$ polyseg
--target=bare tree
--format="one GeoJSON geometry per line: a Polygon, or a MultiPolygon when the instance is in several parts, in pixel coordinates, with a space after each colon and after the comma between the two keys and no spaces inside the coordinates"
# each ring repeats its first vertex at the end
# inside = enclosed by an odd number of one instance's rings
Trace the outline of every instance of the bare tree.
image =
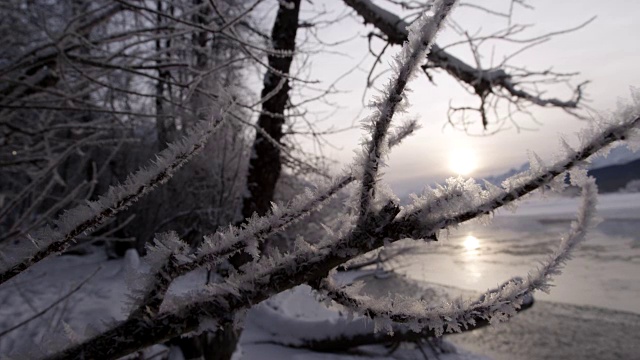
{"type": "MultiPolygon", "coordinates": [[[[510,178],[502,187],[483,187],[471,180],[451,179],[445,186],[427,191],[404,208],[379,180],[386,153],[414,131],[416,122],[394,125],[398,113],[409,109],[405,89],[427,58],[461,80],[473,73],[469,85],[510,92],[519,100],[574,109],[580,97],[563,104],[518,90],[509,74],[494,78],[493,73],[471,68],[446,56],[432,41],[457,1],[437,0],[412,25],[396,34],[402,45],[393,74],[363,124],[367,130],[361,151],[348,170],[295,197],[287,204],[264,209],[264,203],[272,200],[282,157],[289,156],[278,149],[283,122],[300,2],[280,1],[271,49],[247,42],[237,28],[260,0],[228,15],[220,2],[201,2],[180,8],[177,2],[123,1],[92,4],[86,12],[98,14],[95,23],[71,22],[74,31],[60,33],[78,42],[52,41],[9,60],[12,64],[2,70],[4,92],[2,110],[14,116],[1,125],[12,132],[18,119],[30,119],[40,106],[84,113],[105,113],[107,119],[152,117],[155,121],[171,113],[170,125],[153,126],[166,139],[175,124],[177,139],[160,152],[150,165],[131,172],[126,181],[103,192],[103,196],[71,208],[48,226],[33,225],[21,231],[22,241],[3,248],[0,283],[4,285],[39,261],[68,249],[80,235],[96,230],[175,176],[180,167],[197,165],[199,152],[235,150],[234,157],[218,169],[227,171],[230,163],[252,162],[240,148],[207,146],[207,142],[227,129],[233,137],[239,133],[228,125],[256,107],[238,100],[228,86],[219,92],[208,85],[214,70],[219,70],[203,52],[213,44],[209,34],[219,35],[243,51],[222,62],[221,69],[248,58],[261,64],[267,73],[262,99],[254,150],[269,142],[266,155],[275,174],[263,181],[255,177],[267,193],[257,206],[246,204],[257,199],[244,199],[244,206],[254,211],[242,226],[219,227],[235,222],[232,215],[220,216],[215,224],[196,229],[197,236],[172,232],[158,234],[144,259],[150,272],[138,275],[132,292],[135,302],[127,319],[92,337],[47,350],[47,359],[117,358],[176,337],[226,326],[247,308],[278,293],[301,284],[310,284],[326,297],[376,321],[385,329],[422,337],[467,329],[513,317],[533,291],[547,288],[552,275],[556,275],[593,222],[597,189],[584,170],[584,160],[619,140],[639,141],[640,101],[634,93],[635,103],[583,135],[580,148],[565,147],[561,159],[551,165],[533,164],[530,170],[510,178]],[[563,175],[570,170],[572,182],[583,188],[583,200],[576,220],[556,252],[526,279],[513,279],[477,298],[433,305],[414,298],[401,302],[360,296],[353,288],[336,284],[333,269],[357,257],[403,239],[432,240],[439,231],[488,214],[540,188],[564,186],[563,175]],[[297,238],[290,253],[263,252],[261,246],[268,237],[278,234],[315,212],[343,190],[350,190],[348,205],[331,231],[314,239],[297,238]],[[217,270],[212,282],[175,301],[167,296],[168,287],[181,276],[206,268],[217,270]],[[129,23],[133,14],[134,23],[144,26],[96,38],[81,30],[120,15],[122,23],[129,23]],[[220,272],[224,265],[240,252],[251,257],[220,272]],[[97,98],[78,96],[96,91],[110,94],[104,104],[97,98]],[[110,50],[108,38],[128,39],[106,54],[100,46],[110,50]],[[56,79],[68,65],[77,79],[56,79]],[[134,75],[146,80],[144,87],[131,81],[134,75]],[[57,88],[63,83],[76,91],[66,93],[57,88]],[[266,65],[256,53],[269,54],[266,65]],[[157,43],[158,32],[171,34],[157,43]],[[200,241],[184,241],[205,234],[200,241]]],[[[345,1],[389,36],[399,28],[393,17],[366,1],[345,1]]],[[[57,167],[55,160],[83,146],[82,140],[76,139],[35,176],[37,181],[44,181],[57,167]]],[[[38,197],[40,185],[29,185],[0,210],[5,217],[28,195],[38,197]]],[[[190,168],[186,178],[198,178],[193,173],[208,166],[190,168]]],[[[96,131],[84,141],[105,140],[96,131]]],[[[221,176],[225,187],[239,178],[221,176]]],[[[20,144],[44,142],[48,139],[30,138],[20,144]]],[[[239,203],[241,189],[228,192],[239,203]]],[[[383,336],[359,342],[393,340],[383,336]]],[[[260,167],[254,162],[247,179],[260,167]]],[[[153,224],[160,231],[168,224],[153,224]]],[[[71,128],[82,128],[80,119],[71,128]]],[[[40,210],[28,212],[40,216],[40,210]]]]}
{"type": "MultiPolygon", "coordinates": [[[[585,82],[575,85],[572,98],[566,100],[544,96],[544,88],[556,84],[569,84],[577,73],[560,73],[547,69],[538,71],[526,69],[510,64],[514,56],[549,40],[554,36],[580,29],[590,23],[593,18],[575,27],[560,30],[533,37],[520,37],[528,26],[511,22],[514,7],[532,7],[525,1],[510,1],[510,11],[505,13],[488,7],[482,4],[468,3],[460,4],[476,10],[481,13],[507,20],[505,28],[485,35],[468,33],[463,24],[452,23],[455,30],[462,36],[460,40],[441,47],[435,44],[428,60],[421,68],[429,80],[433,80],[430,72],[435,69],[443,70],[454,78],[480,100],[480,106],[450,107],[449,121],[454,127],[471,132],[471,127],[480,120],[483,131],[492,133],[499,130],[508,122],[518,126],[514,116],[518,113],[528,114],[528,107],[532,105],[560,109],[574,116],[581,117],[577,111],[582,105],[585,82]],[[480,47],[491,44],[492,40],[521,45],[498,62],[483,66],[480,47]],[[451,53],[450,49],[462,46],[469,46],[475,63],[469,64],[451,53]],[[468,117],[466,113],[478,113],[478,118],[468,117]]],[[[377,31],[371,32],[368,36],[370,40],[379,38],[386,44],[380,53],[376,54],[379,59],[390,45],[401,45],[407,38],[407,24],[406,17],[413,18],[432,6],[432,1],[423,2],[407,1],[388,1],[410,12],[401,17],[367,0],[344,0],[345,4],[352,8],[365,23],[373,25],[377,31]]],[[[372,83],[376,76],[374,72],[376,62],[369,73],[368,84],[372,83]]]]}
{"type": "MultiPolygon", "coordinates": [[[[3,234],[0,241],[7,243],[25,235],[54,218],[61,210],[81,201],[94,198],[154,154],[150,149],[164,148],[167,141],[178,138],[221,96],[229,98],[245,95],[243,67],[247,56],[233,46],[234,38],[214,40],[208,27],[237,12],[246,14],[234,20],[250,23],[249,12],[237,1],[233,6],[219,7],[216,17],[192,16],[192,10],[203,11],[209,8],[204,4],[194,5],[191,1],[151,2],[76,1],[60,7],[51,7],[45,2],[14,0],[2,6],[8,18],[19,18],[18,26],[22,36],[17,37],[8,29],[2,32],[3,38],[10,39],[0,61],[2,95],[0,102],[2,141],[1,170],[5,201],[0,218],[3,234]]],[[[192,188],[208,188],[207,196],[197,195],[200,203],[179,200],[175,186],[169,185],[160,197],[177,205],[171,215],[156,211],[158,207],[148,202],[138,206],[155,210],[140,212],[136,209],[115,220],[87,241],[136,240],[140,249],[163,226],[190,229],[180,223],[186,215],[223,219],[221,212],[211,213],[209,203],[221,203],[213,194],[222,187],[237,193],[242,182],[230,179],[242,177],[247,151],[243,139],[248,138],[246,125],[234,124],[225,127],[224,134],[211,148],[227,145],[221,162],[218,157],[207,164],[202,162],[191,171],[202,174],[200,181],[192,183],[192,188]],[[221,166],[226,166],[225,175],[211,178],[209,173],[221,166]]],[[[246,118],[249,110],[238,107],[235,111],[237,117],[246,118]]],[[[239,195],[227,193],[220,198],[233,199],[239,195]]],[[[198,238],[203,232],[193,231],[188,237],[198,238]]],[[[235,218],[237,210],[227,211],[235,218]]]]}

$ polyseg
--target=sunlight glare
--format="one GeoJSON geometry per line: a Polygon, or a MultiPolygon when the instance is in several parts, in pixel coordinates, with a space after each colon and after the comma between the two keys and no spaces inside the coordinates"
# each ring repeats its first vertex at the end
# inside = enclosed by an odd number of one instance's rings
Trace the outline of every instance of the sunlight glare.
{"type": "Polygon", "coordinates": [[[465,239],[463,243],[464,248],[468,251],[472,251],[476,250],[480,247],[480,243],[479,239],[471,235],[468,235],[465,239]]]}
{"type": "Polygon", "coordinates": [[[477,158],[475,153],[472,149],[466,148],[462,148],[456,149],[451,153],[449,160],[449,167],[455,174],[460,175],[467,175],[474,171],[477,167],[477,158]]]}

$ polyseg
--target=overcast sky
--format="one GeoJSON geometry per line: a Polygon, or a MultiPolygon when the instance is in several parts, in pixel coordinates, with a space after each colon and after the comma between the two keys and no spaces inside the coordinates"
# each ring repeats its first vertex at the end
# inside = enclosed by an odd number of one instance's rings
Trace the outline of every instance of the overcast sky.
{"type": "MultiPolygon", "coordinates": [[[[534,123],[525,116],[518,118],[518,125],[536,130],[518,132],[513,128],[488,136],[471,136],[445,126],[449,101],[458,106],[473,106],[478,104],[477,98],[470,97],[457,82],[444,73],[436,73],[435,78],[436,86],[428,82],[423,74],[409,85],[414,90],[410,97],[412,107],[408,116],[417,116],[423,128],[391,154],[385,177],[398,192],[419,191],[422,186],[455,174],[450,167],[450,158],[456,150],[465,149],[465,156],[478,158],[477,169],[468,175],[477,178],[502,172],[527,161],[527,149],[533,150],[549,160],[557,148],[559,133],[567,134],[570,140],[573,133],[587,124],[558,110],[532,109],[539,124],[534,123]]],[[[597,15],[597,19],[579,31],[559,36],[515,57],[511,64],[537,70],[552,69],[559,72],[581,72],[575,79],[576,84],[585,80],[591,81],[587,88],[590,107],[603,111],[615,109],[618,98],[628,98],[630,86],[640,86],[640,43],[638,39],[640,28],[637,17],[640,12],[640,0],[601,0],[561,1],[530,1],[536,8],[532,10],[516,8],[514,22],[535,25],[518,38],[533,37],[549,32],[573,27],[597,15]]],[[[312,63],[310,78],[322,81],[323,85],[330,84],[347,70],[357,65],[368,51],[366,35],[372,28],[352,19],[345,20],[319,31],[320,38],[329,42],[348,38],[358,34],[354,39],[330,49],[336,53],[310,56],[312,63]]],[[[343,128],[359,116],[365,117],[369,111],[362,112],[362,97],[367,73],[373,60],[369,55],[361,65],[361,70],[355,71],[338,82],[337,87],[345,92],[329,98],[341,108],[324,124],[343,128]]],[[[488,33],[506,26],[506,21],[465,7],[458,7],[453,19],[473,34],[481,28],[482,33],[488,33]]],[[[361,136],[360,129],[326,137],[337,148],[325,147],[325,154],[345,164],[349,163],[361,136]]],[[[346,11],[343,2],[335,0],[313,1],[316,7],[323,4],[336,15],[346,11]]],[[[437,43],[441,46],[461,39],[449,28],[439,36],[437,43]]],[[[507,10],[510,0],[482,0],[485,6],[498,10],[507,10]]],[[[503,55],[515,49],[504,43],[495,42],[494,59],[500,60],[503,55]]],[[[566,99],[572,94],[566,87],[559,87],[548,94],[566,99]]],[[[473,61],[465,47],[458,47],[451,51],[468,62],[473,61]]],[[[489,68],[492,46],[484,48],[483,65],[489,68]]],[[[396,46],[388,50],[387,54],[395,54],[400,49],[396,46]]],[[[378,70],[388,68],[388,56],[378,70]]],[[[473,130],[478,134],[482,133],[479,122],[473,130]]],[[[321,111],[327,109],[317,105],[311,109],[321,111]]],[[[381,6],[388,7],[388,2],[378,1],[381,6]]],[[[389,77],[382,75],[379,85],[389,77]]],[[[368,91],[368,98],[376,92],[368,91]]]]}

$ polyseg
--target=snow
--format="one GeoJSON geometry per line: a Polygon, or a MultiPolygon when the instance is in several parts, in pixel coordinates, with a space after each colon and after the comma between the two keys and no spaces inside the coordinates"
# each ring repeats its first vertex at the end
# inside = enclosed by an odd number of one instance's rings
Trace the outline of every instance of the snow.
{"type": "MultiPolygon", "coordinates": [[[[96,274],[78,291],[72,295],[69,299],[43,316],[0,338],[0,355],[22,355],[28,359],[52,349],[39,349],[35,344],[48,343],[66,328],[80,339],[92,333],[106,329],[113,321],[125,319],[125,312],[122,303],[128,291],[125,282],[125,271],[136,267],[139,260],[134,252],[130,252],[122,259],[108,260],[104,254],[96,253],[84,257],[72,256],[63,256],[46,260],[34,266],[23,276],[12,279],[0,291],[0,332],[29,317],[59,298],[75,285],[97,270],[96,274]],[[87,329],[88,320],[95,328],[87,329]]],[[[254,307],[249,313],[236,358],[249,359],[352,359],[356,356],[317,353],[268,343],[272,342],[296,344],[301,339],[322,338],[340,333],[370,332],[374,326],[371,321],[361,318],[352,321],[341,307],[328,307],[317,301],[309,286],[300,286],[268,300],[254,307]]],[[[199,281],[204,282],[205,274],[196,274],[172,287],[170,295],[187,292],[199,281]]],[[[441,354],[440,359],[453,360],[477,360],[486,358],[464,352],[441,354]]],[[[158,345],[146,350],[145,354],[151,355],[163,352],[171,353],[171,359],[180,359],[181,355],[177,349],[158,345]]],[[[421,355],[412,348],[398,350],[399,359],[419,359],[421,355]]],[[[380,347],[368,347],[373,359],[385,359],[387,349],[380,347]]],[[[398,283],[397,279],[386,279],[383,286],[369,286],[367,291],[380,293],[387,290],[389,282],[398,283]]],[[[430,293],[435,298],[447,293],[442,290],[434,290],[430,293]]],[[[370,272],[357,272],[349,276],[365,276],[370,272]]]]}
{"type": "Polygon", "coordinates": [[[5,283],[0,291],[0,331],[29,318],[65,294],[72,288],[97,270],[96,274],[77,292],[41,317],[30,322],[24,326],[0,338],[0,354],[9,354],[20,349],[34,351],[34,344],[43,343],[62,330],[64,322],[80,336],[105,329],[107,323],[124,319],[123,304],[127,290],[124,280],[124,260],[108,261],[104,254],[93,254],[85,257],[71,256],[63,256],[45,260],[33,266],[25,273],[5,283]],[[90,319],[91,327],[86,323],[90,319]]]}
{"type": "Polygon", "coordinates": [[[582,306],[577,306],[538,301],[533,307],[508,322],[479,331],[451,335],[448,340],[470,351],[488,356],[497,360],[555,360],[578,359],[615,360],[637,359],[640,351],[640,315],[582,306]]]}
{"type": "MultiPolygon", "coordinates": [[[[608,194],[599,197],[598,211],[604,219],[577,251],[564,273],[558,277],[550,295],[536,293],[536,305],[506,324],[446,338],[466,349],[500,359],[538,359],[567,357],[573,354],[597,354],[599,358],[622,358],[637,351],[640,317],[640,303],[636,300],[640,294],[640,194],[608,194]]],[[[552,197],[547,199],[531,198],[521,203],[517,212],[498,211],[490,227],[475,223],[464,224],[438,241],[425,244],[429,252],[406,262],[408,266],[398,270],[410,279],[394,276],[366,283],[363,290],[374,296],[390,293],[416,294],[416,286],[425,300],[468,295],[494,287],[512,274],[523,273],[534,266],[557,246],[559,234],[565,233],[576,209],[579,198],[552,197]],[[447,286],[433,286],[434,282],[447,286]]],[[[8,282],[0,290],[0,332],[26,319],[47,306],[99,269],[95,275],[77,292],[40,318],[0,338],[0,354],[10,354],[22,349],[35,349],[30,340],[40,344],[51,333],[62,333],[66,323],[79,338],[85,336],[88,319],[95,329],[88,329],[89,333],[106,328],[111,321],[124,319],[124,302],[128,291],[125,281],[125,272],[141,267],[135,253],[129,252],[124,259],[108,260],[101,252],[82,257],[64,256],[48,259],[8,282]]],[[[302,337],[320,337],[331,334],[369,330],[374,324],[360,319],[350,322],[344,309],[336,306],[329,308],[317,301],[308,287],[297,287],[253,308],[249,313],[237,358],[246,359],[288,358],[311,359],[349,359],[357,356],[314,353],[279,345],[272,342],[296,342],[302,337]]],[[[194,274],[171,287],[170,296],[179,295],[205,280],[204,274],[194,274]]],[[[440,354],[440,359],[481,359],[481,355],[462,354],[440,354]]],[[[405,347],[396,355],[400,358],[422,358],[416,350],[405,347]]],[[[387,358],[381,348],[367,346],[367,350],[378,354],[376,358],[387,358]]],[[[149,354],[170,350],[161,345],[148,350],[149,354]]],[[[349,282],[368,273],[359,272],[350,275],[349,282]]]]}
{"type": "MultiPolygon", "coordinates": [[[[344,309],[337,305],[328,308],[315,300],[313,293],[308,286],[299,286],[253,308],[247,316],[246,328],[241,338],[243,359],[346,359],[363,358],[358,356],[318,353],[298,349],[284,348],[273,343],[285,343],[296,344],[301,339],[320,339],[335,336],[339,334],[354,334],[371,332],[374,326],[372,321],[357,317],[351,321],[344,314],[344,309]]],[[[367,294],[381,296],[389,289],[389,284],[400,285],[401,290],[414,293],[419,290],[422,294],[425,290],[395,277],[384,279],[375,279],[370,276],[375,272],[354,272],[346,277],[354,276],[371,280],[364,290],[367,294]]],[[[459,349],[451,348],[458,353],[438,354],[439,359],[454,360],[477,360],[486,359],[485,357],[468,353],[459,349]]],[[[421,359],[421,354],[412,348],[398,350],[397,358],[406,359],[421,359]]],[[[366,347],[372,359],[388,359],[387,350],[381,347],[366,347]]],[[[447,293],[444,288],[438,286],[426,294],[441,296],[447,293]]]]}

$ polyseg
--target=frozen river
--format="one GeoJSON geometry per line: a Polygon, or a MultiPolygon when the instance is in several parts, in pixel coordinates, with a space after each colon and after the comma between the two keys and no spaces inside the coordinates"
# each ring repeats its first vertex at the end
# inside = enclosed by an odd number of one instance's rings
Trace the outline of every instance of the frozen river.
{"type": "MultiPolygon", "coordinates": [[[[410,264],[401,270],[411,278],[454,286],[472,290],[483,291],[507,280],[513,275],[525,275],[557,247],[560,238],[568,230],[577,208],[578,198],[533,198],[522,203],[514,213],[507,211],[498,212],[490,226],[474,223],[466,224],[442,236],[440,242],[423,245],[425,253],[410,260],[410,264]]],[[[550,294],[535,293],[536,299],[634,312],[640,315],[640,216],[640,194],[608,194],[599,196],[598,215],[604,220],[588,236],[586,241],[579,247],[561,275],[556,277],[550,294]]]]}

